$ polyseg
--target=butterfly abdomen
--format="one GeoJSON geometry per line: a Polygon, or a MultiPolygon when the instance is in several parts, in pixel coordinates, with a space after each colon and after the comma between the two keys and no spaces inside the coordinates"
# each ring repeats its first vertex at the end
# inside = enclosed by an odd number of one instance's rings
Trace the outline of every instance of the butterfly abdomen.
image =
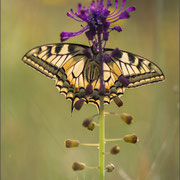
{"type": "Polygon", "coordinates": [[[88,82],[88,83],[92,83],[93,81],[98,80],[98,79],[100,75],[99,64],[97,62],[93,61],[88,61],[90,62],[87,62],[84,73],[85,73],[85,76],[88,82]]]}

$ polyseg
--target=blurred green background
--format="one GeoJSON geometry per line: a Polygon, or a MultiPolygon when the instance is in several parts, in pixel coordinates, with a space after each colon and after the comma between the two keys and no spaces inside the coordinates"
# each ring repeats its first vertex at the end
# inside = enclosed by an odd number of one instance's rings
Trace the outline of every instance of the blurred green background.
{"type": "MultiPolygon", "coordinates": [[[[63,141],[69,138],[74,139],[78,139],[82,142],[96,143],[98,140],[98,127],[92,132],[88,131],[81,126],[82,121],[87,117],[97,113],[96,107],[92,105],[85,105],[81,111],[71,114],[70,109],[71,103],[65,100],[65,96],[58,94],[55,86],[55,82],[47,78],[26,65],[21,61],[22,57],[27,51],[36,46],[49,43],[59,42],[59,34],[63,31],[76,31],[80,29],[80,25],[66,16],[66,12],[71,8],[76,8],[78,1],[88,5],[90,1],[76,0],[2,0],[2,5],[1,18],[2,22],[1,41],[2,45],[1,64],[1,83],[2,87],[1,98],[2,96],[1,133],[2,146],[1,157],[1,174],[2,180],[97,180],[98,174],[96,170],[86,170],[79,172],[73,172],[71,166],[74,161],[78,161],[83,162],[90,166],[97,166],[98,162],[98,152],[96,148],[90,147],[84,147],[72,149],[66,149],[63,141]]],[[[131,13],[131,18],[122,22],[123,32],[119,33],[115,32],[111,34],[107,47],[115,48],[117,47],[143,56],[151,60],[160,66],[166,77],[165,82],[154,84],[133,89],[128,89],[123,97],[124,105],[120,110],[114,103],[106,107],[106,110],[121,113],[126,112],[134,115],[135,123],[129,126],[122,122],[119,117],[109,116],[106,119],[106,138],[113,138],[121,137],[127,134],[136,133],[141,141],[135,145],[122,142],[117,143],[121,148],[120,154],[115,156],[108,155],[106,158],[106,163],[112,162],[116,167],[116,171],[106,175],[106,180],[175,180],[179,179],[179,126],[178,117],[179,104],[178,100],[179,88],[179,77],[178,73],[179,69],[178,54],[179,49],[178,0],[169,1],[169,0],[140,0],[136,1],[128,1],[127,6],[132,5],[136,6],[137,11],[131,13]]],[[[68,42],[79,43],[89,45],[84,35],[68,40],[68,42]]],[[[107,152],[115,143],[109,143],[106,147],[107,152]]]]}

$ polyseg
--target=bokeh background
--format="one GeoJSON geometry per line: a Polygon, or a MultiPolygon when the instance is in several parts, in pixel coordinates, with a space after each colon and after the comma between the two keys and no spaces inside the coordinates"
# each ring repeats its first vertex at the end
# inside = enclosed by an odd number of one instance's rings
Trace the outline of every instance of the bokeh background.
{"type": "MultiPolygon", "coordinates": [[[[66,16],[66,12],[71,8],[76,8],[79,1],[85,4],[89,4],[90,0],[2,0],[2,5],[1,18],[2,22],[1,39],[2,46],[1,51],[1,86],[2,109],[1,120],[1,140],[2,145],[1,158],[1,174],[2,180],[97,180],[98,174],[96,170],[86,170],[79,172],[73,172],[71,166],[74,161],[78,161],[83,162],[90,166],[98,166],[98,149],[91,147],[83,147],[72,149],[66,149],[64,146],[64,140],[69,139],[77,139],[82,142],[97,143],[98,139],[98,127],[92,132],[88,131],[81,126],[82,121],[87,117],[97,113],[96,107],[92,105],[85,105],[81,111],[71,114],[70,109],[71,103],[58,93],[55,87],[55,82],[47,78],[24,64],[21,60],[23,55],[32,48],[39,45],[55,42],[59,42],[59,34],[63,31],[76,31],[80,29],[80,25],[66,16]]],[[[160,66],[167,78],[164,82],[127,90],[123,96],[124,106],[120,109],[113,103],[105,108],[106,110],[120,113],[125,112],[132,114],[135,120],[134,124],[129,126],[122,122],[119,117],[109,116],[106,119],[106,138],[113,138],[121,137],[127,134],[136,133],[141,141],[135,145],[122,142],[117,143],[121,148],[120,154],[115,156],[108,155],[106,158],[106,163],[112,162],[116,167],[115,172],[106,175],[106,180],[179,180],[179,127],[178,116],[179,104],[178,100],[179,94],[179,52],[179,23],[178,0],[154,0],[148,1],[143,0],[133,1],[129,0],[127,4],[136,6],[137,11],[131,13],[132,15],[130,19],[121,22],[124,31],[120,33],[113,32],[106,47],[118,48],[129,51],[145,57],[151,60],[160,66]]],[[[88,45],[85,34],[67,41],[70,42],[79,43],[88,45]]],[[[108,143],[106,147],[107,151],[116,143],[108,143]]]]}

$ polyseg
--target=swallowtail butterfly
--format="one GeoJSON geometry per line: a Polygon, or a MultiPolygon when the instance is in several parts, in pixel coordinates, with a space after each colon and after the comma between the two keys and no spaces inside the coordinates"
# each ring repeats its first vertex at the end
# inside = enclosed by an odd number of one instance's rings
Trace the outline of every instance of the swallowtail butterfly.
{"type": "MultiPolygon", "coordinates": [[[[86,103],[93,103],[99,108],[100,101],[99,100],[100,74],[98,56],[99,58],[98,52],[94,52],[92,48],[84,45],[67,43],[58,43],[56,44],[52,44],[44,45],[34,48],[24,55],[23,60],[25,63],[34,68],[43,74],[52,79],[56,79],[56,86],[59,92],[65,95],[67,100],[68,99],[72,101],[72,111],[74,106],[75,102],[83,97],[86,103]],[[85,96],[85,89],[90,82],[93,87],[93,96],[85,96]],[[92,51],[94,60],[89,59],[85,56],[84,51],[89,47],[92,51]]],[[[152,62],[140,56],[125,51],[121,51],[121,58],[111,58],[111,61],[103,64],[104,73],[105,87],[106,91],[104,97],[104,103],[109,104],[114,96],[122,96],[126,88],[132,88],[135,87],[164,80],[164,75],[160,68],[152,62]],[[122,75],[128,79],[130,83],[127,87],[124,87],[118,80],[118,76],[122,75]]],[[[113,49],[106,48],[104,51],[104,55],[109,55],[112,53],[113,49]]]]}

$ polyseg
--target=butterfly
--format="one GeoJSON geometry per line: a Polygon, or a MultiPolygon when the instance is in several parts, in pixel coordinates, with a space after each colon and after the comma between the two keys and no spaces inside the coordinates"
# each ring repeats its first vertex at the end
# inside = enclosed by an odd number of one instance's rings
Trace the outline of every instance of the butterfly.
{"type": "MultiPolygon", "coordinates": [[[[50,78],[56,80],[56,86],[58,90],[61,94],[64,94],[67,99],[72,101],[72,112],[75,103],[80,99],[83,98],[86,103],[92,103],[96,105],[99,110],[100,98],[99,94],[100,82],[100,71],[98,58],[100,54],[91,47],[79,44],[65,43],[54,43],[56,44],[51,44],[39,46],[34,48],[25,54],[23,58],[23,62],[50,78]],[[92,84],[93,92],[91,96],[87,96],[85,91],[88,84],[92,84]],[[91,50],[93,55],[93,59],[89,59],[85,54],[85,50],[91,50]]],[[[114,97],[118,96],[118,97],[122,96],[126,88],[133,88],[139,86],[156,82],[161,81],[165,79],[164,75],[160,68],[155,64],[147,59],[129,52],[123,51],[121,49],[121,57],[113,58],[108,62],[103,62],[104,78],[105,91],[104,98],[104,103],[109,105],[114,97]],[[129,83],[127,87],[126,87],[117,79],[121,75],[128,79],[129,83]]],[[[103,52],[104,56],[110,55],[114,49],[105,48],[103,52]]]]}

